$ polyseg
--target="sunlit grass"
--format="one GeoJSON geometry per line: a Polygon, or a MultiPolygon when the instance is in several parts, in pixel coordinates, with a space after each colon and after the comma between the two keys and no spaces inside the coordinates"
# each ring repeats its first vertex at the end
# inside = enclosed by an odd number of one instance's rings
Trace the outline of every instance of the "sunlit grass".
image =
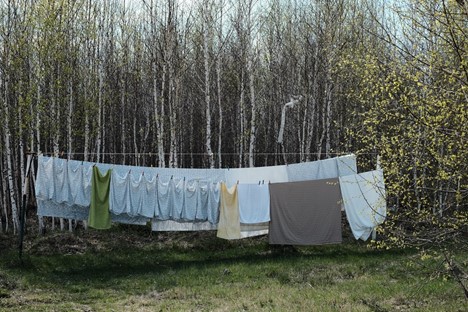
{"type": "MultiPolygon", "coordinates": [[[[396,250],[384,251],[374,250],[350,239],[341,245],[289,248],[276,248],[269,245],[266,237],[235,241],[227,241],[216,238],[214,233],[151,233],[147,230],[121,226],[105,232],[91,231],[72,234],[63,232],[49,234],[43,237],[28,237],[23,263],[19,262],[16,249],[6,247],[0,255],[0,311],[119,311],[126,310],[149,311],[178,311],[182,310],[203,311],[379,311],[466,311],[467,304],[460,287],[449,277],[430,278],[439,259],[425,260],[425,267],[414,265],[412,258],[416,252],[396,250]]],[[[462,252],[456,256],[466,259],[467,254],[462,252]]]]}

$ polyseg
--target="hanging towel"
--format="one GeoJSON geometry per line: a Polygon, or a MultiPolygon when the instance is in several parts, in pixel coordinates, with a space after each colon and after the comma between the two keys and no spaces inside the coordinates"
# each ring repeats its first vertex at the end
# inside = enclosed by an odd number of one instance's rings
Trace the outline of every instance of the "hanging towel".
{"type": "Polygon", "coordinates": [[[216,230],[217,226],[206,221],[204,222],[185,222],[179,221],[181,222],[170,220],[160,220],[152,219],[152,231],[201,231],[216,230]]]}
{"type": "Polygon", "coordinates": [[[221,183],[221,199],[219,220],[218,227],[217,237],[228,239],[237,239],[241,238],[240,230],[239,211],[238,200],[237,187],[237,183],[229,189],[227,188],[225,183],[221,183]]]}
{"type": "Polygon", "coordinates": [[[69,190],[70,202],[69,204],[79,205],[85,207],[89,206],[90,202],[88,200],[89,197],[85,195],[84,182],[83,166],[82,162],[78,161],[69,160],[68,163],[68,182],[67,182],[69,190]]]}
{"type": "Polygon", "coordinates": [[[317,180],[318,178],[319,169],[320,161],[313,161],[311,162],[306,162],[294,164],[287,165],[288,182],[294,182],[312,180],[317,180]]]}
{"type": "Polygon", "coordinates": [[[53,159],[54,175],[53,181],[54,187],[54,203],[69,203],[70,200],[69,195],[68,176],[67,178],[68,168],[67,160],[54,157],[53,159]]]}
{"type": "Polygon", "coordinates": [[[337,158],[328,158],[330,159],[325,159],[317,161],[319,162],[318,171],[316,179],[324,179],[337,178],[339,175],[338,169],[337,158]]]}
{"type": "Polygon", "coordinates": [[[108,170],[105,175],[102,175],[99,169],[95,165],[93,168],[92,182],[91,195],[91,204],[89,213],[88,222],[89,226],[98,229],[109,229],[111,226],[111,219],[109,209],[109,202],[110,184],[112,168],[108,170]]]}
{"type": "MultiPolygon", "coordinates": [[[[221,191],[221,182],[208,182],[206,190],[208,194],[207,209],[207,220],[212,224],[218,224],[219,218],[220,207],[221,191]]],[[[200,193],[202,198],[203,196],[204,188],[202,186],[200,193]]],[[[203,210],[203,205],[202,208],[203,210]]]]}
{"type": "Polygon", "coordinates": [[[199,195],[199,184],[198,180],[188,180],[185,185],[184,196],[184,205],[181,216],[184,221],[194,221],[196,218],[198,207],[200,193],[199,195]]]}
{"type": "Polygon", "coordinates": [[[69,219],[80,220],[87,220],[88,218],[89,207],[85,207],[76,205],[69,205],[62,203],[58,204],[50,200],[37,199],[37,215],[40,217],[52,217],[69,219]]]}
{"type": "Polygon", "coordinates": [[[343,156],[315,161],[287,165],[288,182],[293,182],[313,180],[335,178],[341,176],[353,174],[357,173],[356,156],[352,154],[343,156]]]}
{"type": "Polygon", "coordinates": [[[185,196],[185,180],[182,178],[177,178],[175,177],[170,180],[172,180],[173,186],[171,189],[172,193],[169,195],[173,198],[172,200],[173,204],[170,208],[171,214],[170,212],[170,217],[172,220],[183,221],[182,214],[183,208],[184,210],[185,196]]]}
{"type": "Polygon", "coordinates": [[[245,238],[258,236],[265,235],[269,233],[269,222],[265,222],[261,223],[251,224],[247,224],[241,223],[240,226],[241,234],[241,238],[245,238]]]}
{"type": "Polygon", "coordinates": [[[282,166],[255,167],[245,168],[237,168],[231,169],[226,171],[226,183],[228,187],[230,187],[238,183],[257,183],[260,181],[264,181],[264,183],[288,182],[288,174],[286,168],[287,166],[282,165],[282,166]]]}
{"type": "Polygon", "coordinates": [[[36,179],[36,198],[44,200],[53,200],[54,196],[54,182],[53,184],[54,176],[54,163],[53,158],[49,157],[45,157],[39,154],[38,159],[38,167],[36,179]]]}
{"type": "Polygon", "coordinates": [[[252,224],[266,222],[270,221],[270,200],[269,189],[268,184],[249,184],[239,183],[238,188],[239,214],[241,223],[252,224]]]}
{"type": "Polygon", "coordinates": [[[384,222],[386,215],[386,201],[384,179],[382,169],[368,172],[341,177],[339,178],[340,184],[341,192],[347,218],[354,236],[357,239],[367,240],[376,226],[384,222]]]}
{"type": "Polygon", "coordinates": [[[144,183],[144,191],[145,193],[143,199],[143,203],[141,207],[137,211],[138,215],[143,217],[152,218],[155,216],[157,205],[157,181],[156,176],[150,177],[145,174],[144,183]]]}
{"type": "Polygon", "coordinates": [[[220,183],[218,182],[214,183],[210,181],[199,181],[199,193],[197,206],[196,221],[203,221],[207,220],[213,224],[217,224],[219,215],[220,191],[220,183]]]}
{"type": "Polygon", "coordinates": [[[348,175],[357,174],[357,163],[355,154],[352,154],[343,156],[337,158],[338,171],[339,177],[348,175]]]}
{"type": "Polygon", "coordinates": [[[157,177],[157,189],[158,209],[155,217],[159,220],[169,220],[171,213],[171,207],[174,205],[173,200],[173,196],[171,195],[173,192],[173,183],[172,178],[168,178],[166,182],[163,177],[157,177]]]}
{"type": "Polygon", "coordinates": [[[112,170],[112,177],[110,185],[110,212],[116,215],[124,214],[128,214],[131,212],[130,205],[130,175],[128,171],[122,175],[118,174],[115,170],[112,170]]]}
{"type": "Polygon", "coordinates": [[[270,244],[294,245],[312,245],[338,243],[342,242],[341,229],[341,218],[340,205],[341,197],[339,184],[337,178],[311,181],[280,183],[270,184],[270,205],[271,209],[270,214],[271,218],[269,234],[269,240],[270,244]]]}

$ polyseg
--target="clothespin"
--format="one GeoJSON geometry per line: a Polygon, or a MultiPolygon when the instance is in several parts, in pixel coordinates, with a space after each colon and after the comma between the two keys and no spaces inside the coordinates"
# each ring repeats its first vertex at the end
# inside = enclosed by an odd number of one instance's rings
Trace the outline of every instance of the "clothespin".
{"type": "Polygon", "coordinates": [[[262,184],[261,183],[261,181],[259,179],[258,185],[262,184]]]}
{"type": "Polygon", "coordinates": [[[264,180],[262,180],[262,186],[264,184],[264,180]]]}
{"type": "Polygon", "coordinates": [[[237,180],[237,184],[239,184],[239,180],[237,180]]]}
{"type": "Polygon", "coordinates": [[[142,176],[144,176],[144,171],[142,171],[142,176]]]}
{"type": "Polygon", "coordinates": [[[171,181],[173,179],[173,175],[171,175],[171,181]]]}

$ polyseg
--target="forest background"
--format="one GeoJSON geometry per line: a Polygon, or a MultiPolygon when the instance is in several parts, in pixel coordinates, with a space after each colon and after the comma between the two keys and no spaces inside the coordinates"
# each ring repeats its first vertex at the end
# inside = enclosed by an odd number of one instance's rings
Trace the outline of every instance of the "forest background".
{"type": "Polygon", "coordinates": [[[468,2],[462,0],[386,1],[340,0],[285,1],[221,0],[179,1],[175,0],[107,1],[77,0],[2,0],[0,4],[0,188],[0,232],[17,233],[24,181],[26,153],[46,154],[71,159],[145,166],[199,168],[264,166],[315,160],[350,153],[357,154],[360,170],[375,169],[378,155],[385,174],[389,214],[378,246],[444,247],[466,241],[468,218],[468,57],[468,2]],[[277,143],[283,109],[285,114],[284,141],[277,143]]]}

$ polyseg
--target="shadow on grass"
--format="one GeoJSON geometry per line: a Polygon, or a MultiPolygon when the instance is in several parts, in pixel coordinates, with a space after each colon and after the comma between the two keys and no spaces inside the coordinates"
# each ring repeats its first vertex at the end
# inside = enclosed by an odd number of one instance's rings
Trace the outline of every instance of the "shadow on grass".
{"type": "MultiPolygon", "coordinates": [[[[348,242],[338,245],[303,247],[294,247],[270,246],[265,238],[255,238],[239,241],[227,241],[211,236],[191,237],[180,235],[173,240],[173,244],[159,242],[171,234],[165,234],[142,246],[131,246],[114,242],[108,249],[100,251],[93,250],[82,254],[63,255],[59,254],[46,255],[26,254],[21,264],[12,250],[7,257],[0,257],[6,260],[6,267],[16,275],[26,277],[32,284],[39,283],[45,283],[53,287],[70,287],[66,285],[92,285],[96,287],[112,285],[116,281],[131,277],[136,278],[140,277],[159,280],[158,290],[174,286],[174,279],[169,276],[175,272],[208,272],[214,276],[229,274],[229,267],[236,265],[252,268],[253,272],[259,272],[263,264],[279,267],[300,267],[307,263],[315,263],[320,266],[351,262],[377,263],[381,260],[393,258],[398,254],[406,254],[408,250],[385,251],[373,250],[361,245],[348,242]]],[[[263,273],[265,276],[287,281],[284,277],[273,269],[263,273]]]]}
{"type": "Polygon", "coordinates": [[[11,246],[6,253],[0,254],[0,268],[5,268],[9,276],[33,287],[44,287],[51,290],[58,289],[71,293],[85,293],[92,296],[94,289],[106,289],[123,290],[130,292],[151,288],[158,290],[166,290],[181,284],[188,286],[199,285],[201,276],[210,281],[236,281],[245,282],[245,278],[235,274],[242,274],[266,281],[276,278],[281,284],[290,283],[333,283],[334,275],[344,278],[358,274],[382,262],[412,252],[407,250],[382,251],[369,248],[365,244],[345,237],[343,244],[318,246],[279,246],[269,245],[267,236],[233,241],[228,241],[217,238],[214,232],[183,233],[179,232],[152,233],[149,229],[118,226],[109,231],[78,231],[74,233],[60,232],[51,233],[44,236],[29,236],[22,264],[15,249],[11,246]],[[341,272],[335,266],[352,263],[354,272],[341,272]],[[310,268],[307,272],[303,268],[310,268]]]}

